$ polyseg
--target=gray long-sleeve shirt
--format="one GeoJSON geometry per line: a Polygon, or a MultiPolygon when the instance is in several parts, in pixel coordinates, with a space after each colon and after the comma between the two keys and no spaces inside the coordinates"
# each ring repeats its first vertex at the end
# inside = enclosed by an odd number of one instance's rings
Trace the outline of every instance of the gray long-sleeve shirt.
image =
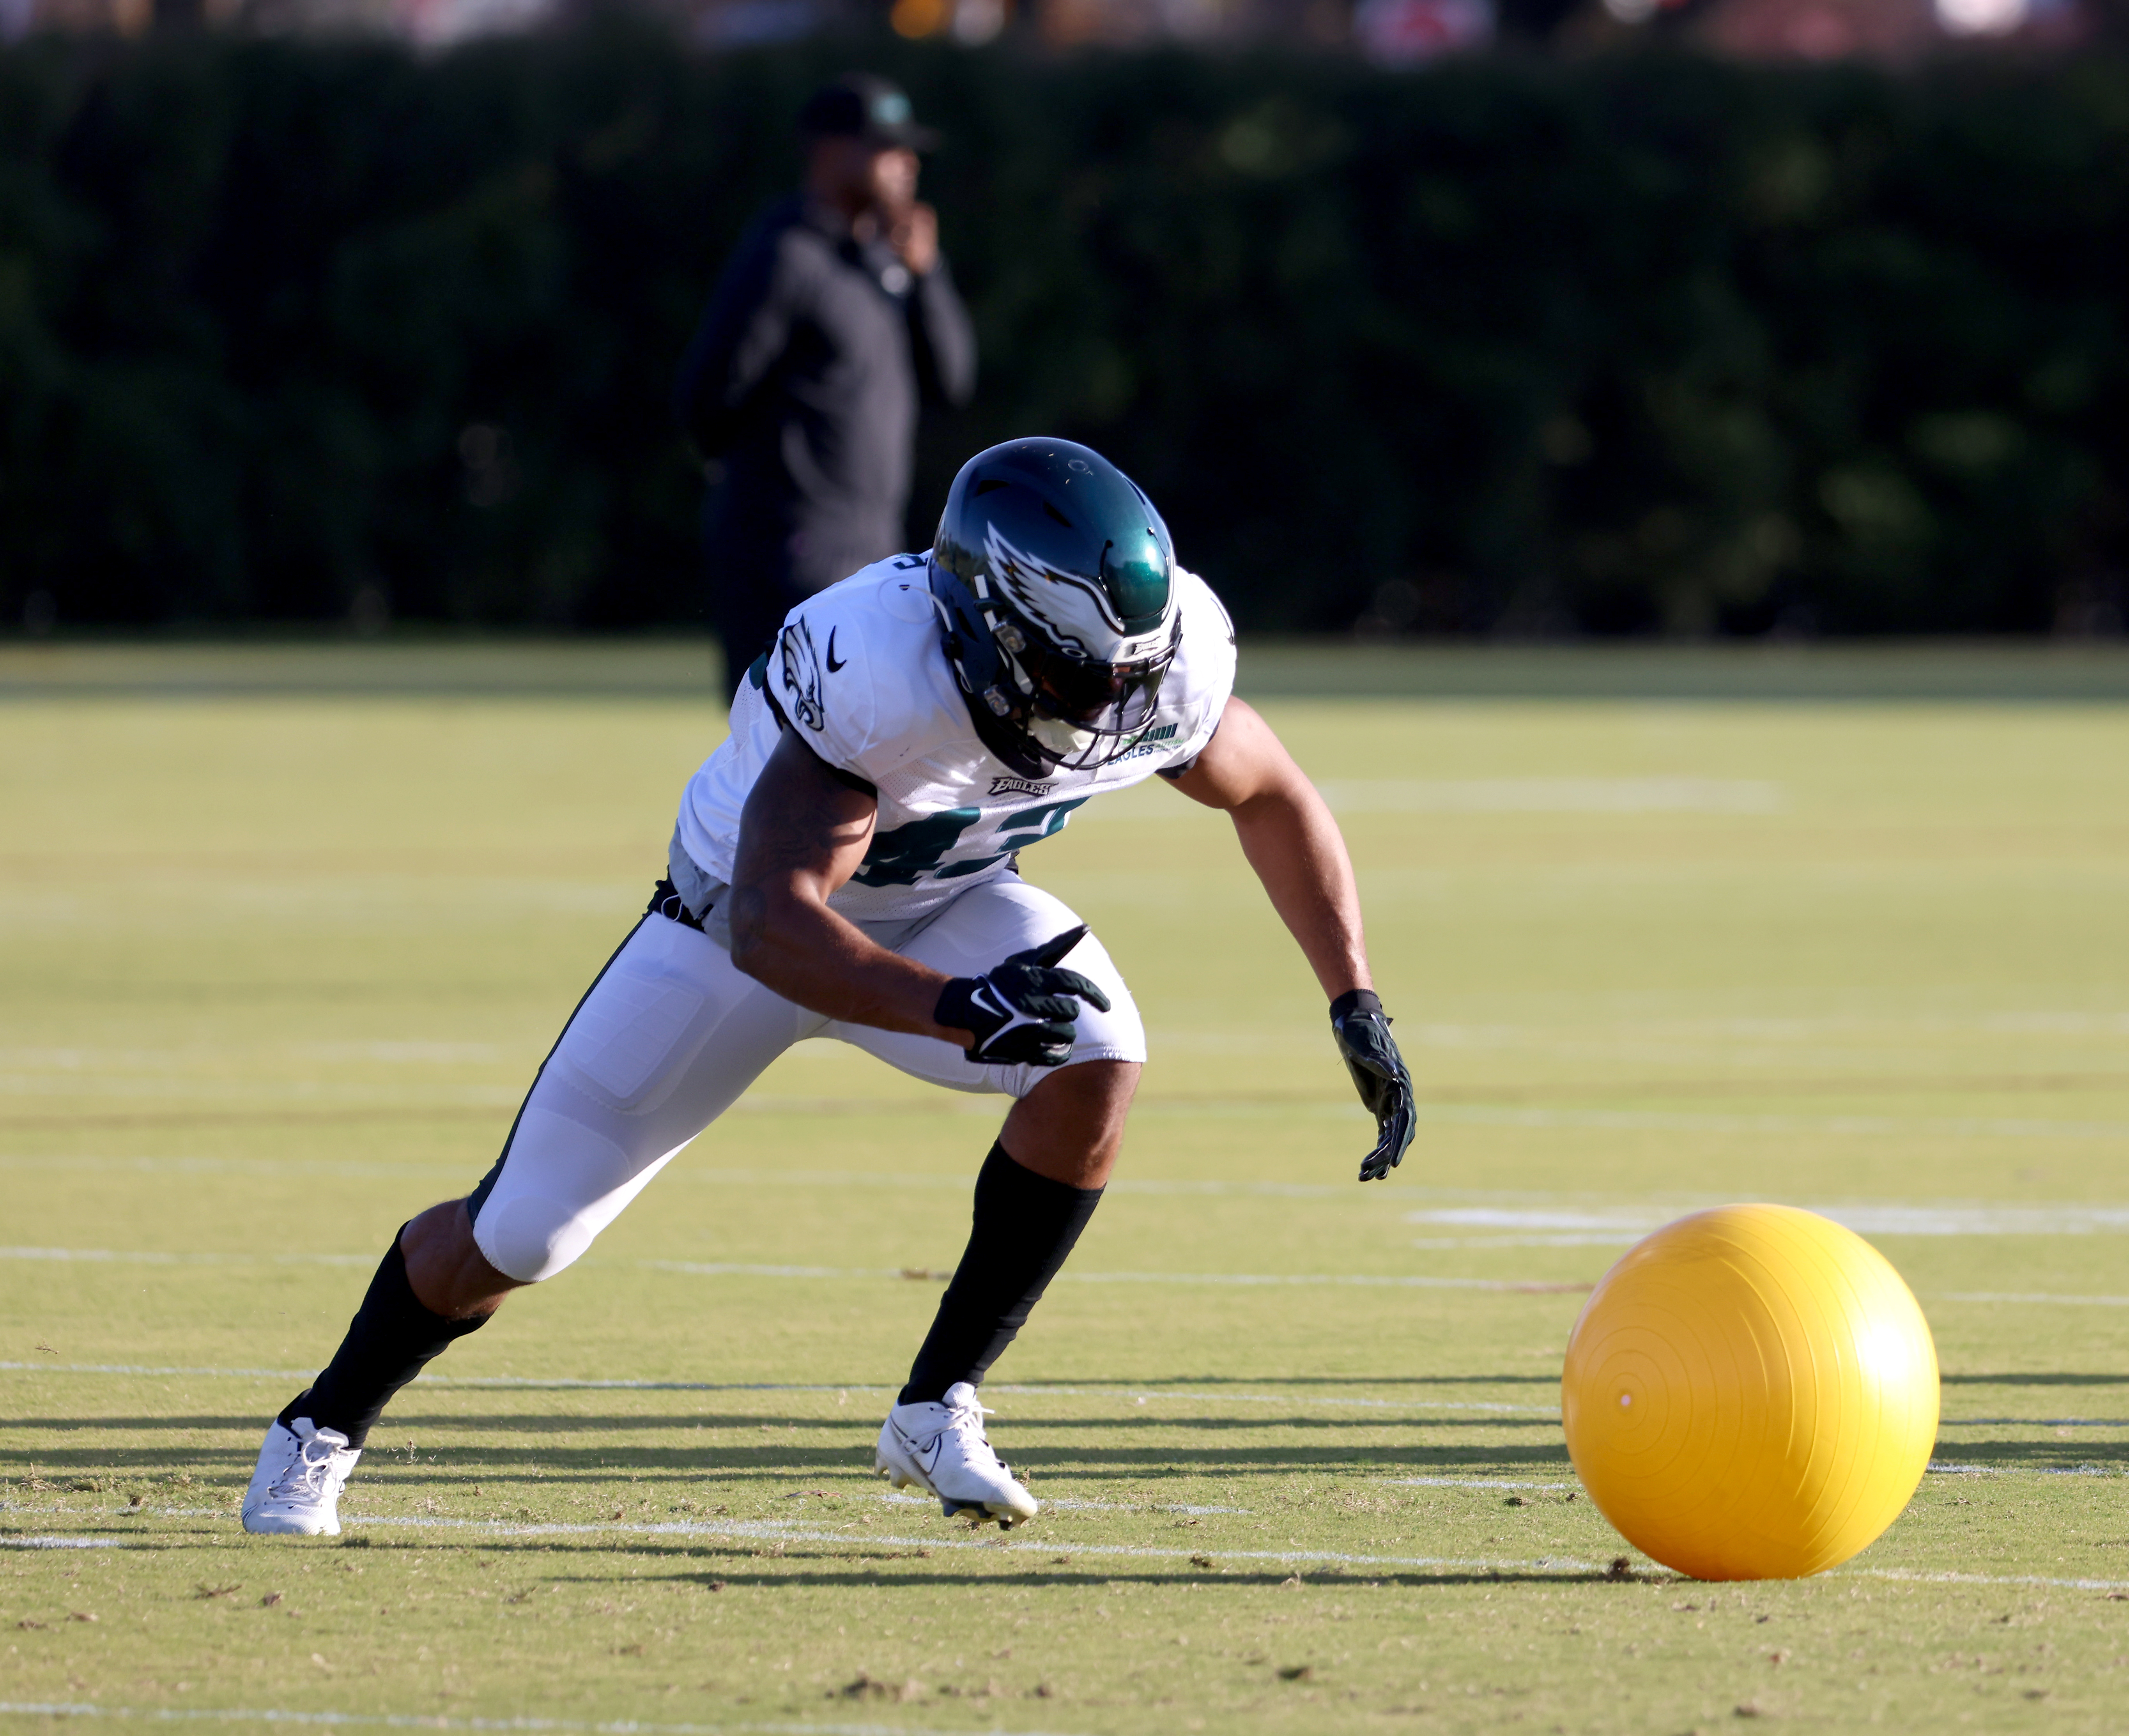
{"type": "Polygon", "coordinates": [[[919,403],[965,404],[974,392],[976,356],[973,330],[943,257],[931,273],[916,278],[881,239],[860,245],[838,215],[794,197],[773,206],[751,226],[726,268],[681,366],[674,395],[679,420],[705,456],[722,459],[726,474],[707,529],[712,560],[731,581],[773,581],[799,593],[814,591],[901,547],[919,403]]]}

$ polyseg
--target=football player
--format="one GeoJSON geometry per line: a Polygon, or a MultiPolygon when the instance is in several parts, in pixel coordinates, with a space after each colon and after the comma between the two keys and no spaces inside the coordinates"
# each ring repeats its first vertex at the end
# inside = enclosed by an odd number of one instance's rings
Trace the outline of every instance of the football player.
{"type": "Polygon", "coordinates": [[[1068,1257],[1109,1180],[1146,1047],[1138,1011],[1109,954],[1064,904],[1020,878],[1018,853],[1060,830],[1086,801],[1155,775],[1231,818],[1245,854],[1323,987],[1336,1044],[1379,1128],[1359,1177],[1378,1180],[1400,1161],[1414,1134],[1411,1082],[1371,984],[1353,869],[1328,808],[1257,713],[1231,694],[1236,654],[1231,622],[1207,585],[1174,563],[1169,533],[1146,495],[1095,451],[1057,439],[1010,441],[971,459],[953,484],[931,551],[881,561],[805,602],[739,685],[727,739],[692,778],[651,904],[581,1000],[536,1077],[495,1164],[468,1196],[434,1206],[401,1227],[331,1363],[270,1424],[242,1513],[253,1533],[335,1534],[341,1489],[387,1401],[451,1341],[485,1325],[510,1290],[557,1275],[786,1048],[811,1035],[837,1037],[921,1079],[1013,1100],[976,1178],[971,1238],[879,1439],[875,1467],[892,1480],[1011,1526],[1038,1510],[988,1443],[976,1389],[1068,1257]]]}

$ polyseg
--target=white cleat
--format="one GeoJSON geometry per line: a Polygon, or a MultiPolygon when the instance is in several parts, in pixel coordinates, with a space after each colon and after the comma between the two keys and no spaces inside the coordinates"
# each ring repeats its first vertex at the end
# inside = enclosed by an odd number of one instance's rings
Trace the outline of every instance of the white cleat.
{"type": "Polygon", "coordinates": [[[944,1401],[896,1405],[882,1426],[874,1467],[896,1489],[914,1486],[937,1496],[947,1517],[969,1508],[988,1513],[1005,1529],[1037,1514],[1040,1504],[997,1456],[986,1438],[982,1419],[987,1414],[971,1385],[964,1382],[949,1387],[944,1401]]]}
{"type": "Polygon", "coordinates": [[[345,1436],[336,1430],[317,1429],[309,1419],[298,1418],[290,1427],[277,1421],[269,1426],[242,1510],[244,1529],[253,1534],[291,1535],[336,1535],[341,1532],[336,1505],[345,1481],[360,1457],[360,1449],[350,1448],[345,1436]]]}

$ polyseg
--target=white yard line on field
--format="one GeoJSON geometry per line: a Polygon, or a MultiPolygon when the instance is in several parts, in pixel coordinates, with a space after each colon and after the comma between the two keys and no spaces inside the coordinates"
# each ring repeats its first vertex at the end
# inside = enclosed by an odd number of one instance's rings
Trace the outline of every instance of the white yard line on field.
{"type": "MultiPolygon", "coordinates": [[[[967,1191],[974,1183],[966,1173],[886,1173],[870,1172],[749,1169],[688,1167],[670,1170],[669,1174],[703,1182],[745,1187],[862,1187],[967,1191]]],[[[1162,1196],[1304,1198],[1352,1198],[1355,1190],[1353,1183],[1327,1184],[1223,1180],[1168,1180],[1126,1177],[1107,1183],[1108,1192],[1162,1196]]]]}
{"type": "Polygon", "coordinates": [[[928,1278],[929,1274],[911,1268],[908,1272],[889,1268],[846,1268],[794,1265],[751,1264],[732,1263],[704,1263],[669,1260],[648,1260],[631,1263],[644,1269],[693,1276],[831,1279],[928,1278]]]}
{"type": "MultiPolygon", "coordinates": [[[[1144,1272],[1079,1272],[1067,1271],[1059,1275],[1061,1281],[1082,1283],[1279,1287],[1284,1286],[1435,1288],[1523,1293],[1580,1293],[1590,1287],[1587,1283],[1411,1274],[1274,1274],[1144,1272]]],[[[845,1268],[652,1260],[633,1263],[641,1268],[691,1275],[826,1278],[910,1278],[917,1268],[845,1268]]],[[[947,1273],[925,1274],[943,1282],[947,1273]]]]}
{"type": "Polygon", "coordinates": [[[180,1377],[243,1379],[310,1380],[320,1371],[255,1368],[191,1367],[0,1361],[0,1371],[79,1374],[173,1377],[180,1377]]]}
{"type": "MultiPolygon", "coordinates": [[[[1121,1177],[1108,1183],[1109,1193],[1162,1197],[1326,1199],[1398,1206],[1415,1194],[1477,1202],[1409,1212],[1407,1221],[1459,1227],[1627,1233],[1653,1229],[1692,1211],[1729,1202],[1720,1196],[1612,1199],[1583,1192],[1515,1191],[1403,1186],[1400,1193],[1357,1191],[1352,1183],[1121,1177]]],[[[1868,1234],[2082,1234],[2099,1230],[2129,1230],[2129,1206],[2085,1202],[1998,1205],[1967,1201],[1867,1201],[1823,1204],[1795,1201],[1868,1234]]],[[[385,1175],[436,1173],[455,1166],[436,1163],[352,1163],[297,1158],[272,1160],[177,1158],[24,1157],[0,1154],[0,1168],[126,1172],[385,1175]]],[[[688,1167],[670,1168],[664,1177],[719,1186],[965,1191],[973,1183],[967,1174],[688,1167]]],[[[1422,1106],[1420,1114],[1447,1119],[1536,1115],[1583,1125],[1587,1117],[1663,1118],[1661,1111],[1536,1109],[1521,1106],[1422,1106]]],[[[2129,1124],[1962,1120],[1960,1129],[2129,1136],[2129,1124]]],[[[1808,1118],[1715,1117],[1710,1125],[1787,1131],[1793,1125],[1831,1125],[1808,1118]]],[[[129,1258],[88,1250],[0,1250],[0,1258],[129,1258]]],[[[1875,1117],[1869,1127],[1939,1130],[1949,1124],[1875,1117]]],[[[297,1261],[321,1257],[336,1263],[374,1260],[374,1254],[285,1257],[297,1261]]],[[[1326,1106],[1363,1115],[1357,1105],[1326,1106]]]]}
{"type": "Polygon", "coordinates": [[[1867,1567],[1846,1570],[1858,1576],[1897,1581],[1986,1586],[2027,1586],[2111,1591],[2129,1589],[2129,1581],[2098,1579],[2018,1575],[1988,1575],[1914,1569],[1867,1567]]]}
{"type": "MultiPolygon", "coordinates": [[[[784,1521],[737,1521],[724,1524],[531,1523],[430,1516],[350,1515],[345,1522],[350,1527],[456,1530],[501,1537],[641,1537],[655,1539],[698,1538],[944,1551],[979,1551],[1095,1558],[1186,1561],[1203,1554],[1219,1562],[1398,1569],[1472,1572],[1493,1577],[1516,1573],[1565,1579],[1606,1572],[1603,1565],[1566,1558],[1511,1559],[1379,1556],[1313,1550],[1227,1550],[1207,1543],[1191,1548],[948,1537],[851,1534],[784,1521]]],[[[2111,1591],[2129,1589],[2129,1581],[2030,1575],[1992,1575],[1892,1567],[1846,1567],[1825,1577],[1856,1576],[1908,1582],[1994,1586],[2031,1586],[2111,1591]]],[[[202,1509],[165,1509],[163,1516],[212,1518],[234,1524],[226,1513],[202,1509]]]]}
{"type": "MultiPolygon", "coordinates": [[[[732,1539],[748,1542],[808,1543],[864,1548],[965,1551],[1183,1561],[1208,1553],[1222,1561],[1461,1571],[1495,1575],[1522,1572],[1568,1576],[1603,1572],[1598,1564],[1566,1558],[1508,1559],[1371,1556],[1328,1551],[1213,1549],[1205,1544],[1175,1548],[1051,1540],[1041,1543],[988,1539],[841,1533],[793,1521],[554,1522],[466,1519],[429,1515],[350,1515],[343,1518],[344,1527],[457,1530],[500,1537],[639,1537],[655,1539],[732,1539]]],[[[112,1510],[115,1515],[202,1519],[238,1524],[226,1510],[194,1508],[112,1510]]]]}
{"type": "Polygon", "coordinates": [[[1934,1301],[1975,1303],[2116,1306],[2129,1306],[2129,1296],[2035,1293],[1946,1292],[1932,1296],[1934,1301]]]}
{"type": "Polygon", "coordinates": [[[2092,1477],[2117,1477],[2126,1474],[2112,1467],[2089,1463],[2071,1467],[2014,1467],[1932,1459],[1926,1467],[1929,1475],[2008,1477],[2023,1474],[2038,1477],[2074,1476],[2092,1477]]]}
{"type": "MultiPolygon", "coordinates": [[[[1416,1118],[1426,1123],[1546,1130],[1644,1131],[1831,1135],[1865,1137],[2055,1139],[2129,1140],[2129,1123],[1997,1117],[1903,1117],[1860,1115],[1737,1115],[1711,1112],[1589,1109],[1557,1110],[1506,1106],[1421,1104],[1416,1106],[1416,1118]]],[[[1211,1113],[1209,1106],[1192,1106],[1199,1114],[1211,1113]]]]}
{"type": "Polygon", "coordinates": [[[122,1539],[43,1535],[19,1536],[0,1534],[0,1547],[18,1548],[75,1549],[114,1548],[126,1547],[129,1540],[122,1539]]]}
{"type": "Polygon", "coordinates": [[[1437,813],[1533,814],[1771,813],[1787,806],[1782,787],[1767,781],[1680,776],[1604,778],[1556,777],[1456,779],[1331,779],[1317,786],[1333,812],[1347,814],[1437,813]]]}
{"type": "Polygon", "coordinates": [[[1120,1388],[1109,1390],[1043,1386],[1017,1386],[1001,1384],[985,1388],[988,1392],[1036,1396],[1113,1396],[1130,1398],[1135,1404],[1148,1401],[1304,1405],[1404,1410],[1446,1410],[1533,1415],[1557,1417],[1558,1406],[1470,1401],[1386,1399],[1328,1396],[1166,1391],[1147,1389],[1120,1388]]]}
{"type": "Polygon", "coordinates": [[[342,1266],[370,1266],[376,1263],[376,1255],[316,1253],[281,1253],[265,1258],[241,1253],[63,1248],[31,1247],[0,1247],[0,1260],[61,1263],[123,1263],[169,1265],[247,1266],[262,1263],[342,1266]]]}
{"type": "MultiPolygon", "coordinates": [[[[1103,1399],[1137,1406],[1154,1402],[1255,1405],[1427,1413],[1444,1412],[1558,1418],[1558,1406],[1479,1400],[1390,1398],[1313,1393],[1227,1392],[1000,1382],[985,1387],[988,1396],[1103,1399]]],[[[612,1391],[880,1395],[897,1389],[849,1383],[720,1382],[650,1379],[585,1379],[555,1376],[453,1377],[423,1374],[416,1383],[439,1388],[497,1391],[612,1391]]],[[[0,1361],[0,1371],[75,1375],[305,1381],[316,1377],[316,1370],[0,1361]]],[[[2129,1418],[1947,1416],[1941,1420],[1946,1427],[2129,1428],[2129,1418]]],[[[1372,1384],[1357,1377],[1351,1385],[1372,1384]]]]}
{"type": "MultiPolygon", "coordinates": [[[[0,1702],[0,1715],[50,1718],[98,1717],[160,1722],[237,1722],[420,1729],[594,1733],[594,1736],[945,1736],[945,1733],[922,1726],[845,1722],[664,1723],[627,1719],[595,1721],[545,1718],[454,1716],[437,1714],[404,1715],[275,1709],[140,1708],[61,1702],[0,1702]]],[[[1014,1736],[1055,1736],[1055,1733],[1026,1732],[1014,1736]]]]}
{"type": "MultiPolygon", "coordinates": [[[[2074,1236],[2129,1232],[2129,1207],[2087,1204],[2006,1205],[1845,1202],[1831,1204],[1808,1203],[1805,1208],[1865,1236],[1969,1237],[2074,1236]]],[[[1406,1222],[1431,1226],[1547,1233],[1533,1239],[1541,1245],[1574,1245],[1583,1242],[1630,1242],[1684,1215],[1675,1207],[1653,1205],[1588,1208],[1465,1206],[1425,1208],[1406,1214],[1406,1222]]],[[[1517,1245],[1519,1238],[1491,1237],[1467,1245],[1517,1245]]]]}
{"type": "MultiPolygon", "coordinates": [[[[1180,1505],[1144,1505],[1104,1501],[1045,1497],[1042,1501],[1043,1510],[1072,1510],[1154,1511],[1193,1515],[1251,1514],[1254,1510],[1239,1507],[1180,1505]]],[[[886,1503],[931,1507],[937,1504],[936,1497],[881,1491],[874,1498],[886,1503]]]]}
{"type": "Polygon", "coordinates": [[[1426,1251],[1478,1250],[1536,1248],[1624,1248],[1641,1238],[1630,1231],[1608,1234],[1583,1234],[1414,1239],[1407,1245],[1415,1249],[1426,1251]]]}
{"type": "MultiPolygon", "coordinates": [[[[1879,1140],[1891,1138],[2063,1139],[2129,1141],[2129,1122],[2052,1120],[2034,1117],[1941,1117],[1843,1115],[1741,1114],[1710,1111],[1532,1106],[1522,1104],[1446,1104],[1422,1101],[1414,1105],[1415,1119],[1426,1125],[1571,1131],[1662,1132],[1779,1136],[1847,1137],[1879,1140]]],[[[1359,1122],[1368,1119],[1360,1105],[1298,1098],[1282,1101],[1169,1101],[1151,1096],[1140,1101],[1135,1112],[1141,1117],[1186,1116],[1203,1120],[1293,1117],[1359,1122]]]]}
{"type": "Polygon", "coordinates": [[[297,1157],[263,1159],[211,1158],[107,1157],[70,1155],[0,1154],[0,1170],[58,1171],[70,1173],[271,1176],[326,1175],[351,1178],[405,1178],[464,1172],[468,1166],[450,1159],[355,1162],[297,1157]]]}
{"type": "MultiPolygon", "coordinates": [[[[1769,814],[1782,811],[1787,805],[1783,787],[1766,780],[1676,776],[1569,777],[1442,778],[1325,779],[1316,787],[1332,812],[1343,815],[1769,814]]],[[[1075,818],[1082,824],[1160,820],[1204,821],[1191,805],[1158,797],[1155,789],[1109,797],[1075,818]]]]}
{"type": "MultiPolygon", "coordinates": [[[[193,1158],[97,1158],[0,1155],[0,1170],[24,1169],[76,1172],[262,1176],[329,1175],[348,1177],[392,1177],[466,1172],[466,1166],[443,1162],[349,1162],[293,1157],[272,1160],[193,1158]]],[[[769,1170],[689,1165],[669,1168],[661,1179],[736,1187],[949,1191],[965,1195],[974,1184],[968,1172],[905,1173],[797,1169],[769,1170]]],[[[1321,1184],[1221,1179],[1173,1180],[1126,1177],[1111,1181],[1107,1191],[1123,1196],[1351,1199],[1355,1194],[1354,1183],[1321,1184]]],[[[785,1107],[798,1101],[746,1099],[738,1107],[785,1107]]]]}
{"type": "Polygon", "coordinates": [[[873,1548],[969,1550],[1113,1558],[1188,1561],[1193,1555],[1211,1554],[1217,1560],[1292,1565],[1310,1563],[1470,1572],[1491,1575],[1518,1572],[1571,1575],[1603,1572],[1598,1564],[1563,1558],[1512,1559],[1371,1556],[1328,1551],[1217,1549],[1202,1543],[1193,1548],[1165,1548],[1138,1545],[1021,1541],[841,1533],[785,1521],[740,1521],[721,1525],[690,1522],[651,1524],[530,1523],[363,1515],[345,1523],[364,1526],[473,1529],[498,1535],[593,1535],[609,1533],[651,1537],[732,1538],[742,1540],[812,1543],[873,1548]]]}
{"type": "MultiPolygon", "coordinates": [[[[1446,1410],[1557,1415],[1556,1407],[1474,1401],[1386,1399],[1307,1394],[1173,1392],[1148,1389],[995,1383],[984,1389],[990,1396],[1097,1397],[1140,1404],[1150,1401],[1251,1404],[1429,1411],[1446,1410]]],[[[896,1388],[835,1383],[712,1382],[643,1379],[580,1379],[557,1377],[454,1377],[423,1374],[417,1382],[436,1386],[506,1391],[555,1390],[880,1394],[896,1388]]],[[[0,1372],[155,1377],[198,1377],[245,1379],[310,1380],[317,1370],[191,1367],[0,1361],[0,1372]]]]}
{"type": "MultiPolygon", "coordinates": [[[[1075,1282],[1269,1287],[1283,1286],[1441,1288],[1509,1293],[1579,1293],[1590,1287],[1587,1283],[1411,1274],[1298,1273],[1284,1274],[1134,1272],[1066,1272],[1061,1277],[1075,1282]]],[[[639,1269],[696,1276],[842,1280],[945,1281],[948,1274],[912,1268],[873,1268],[639,1259],[624,1263],[639,1269]]],[[[269,1263],[246,1254],[0,1246],[0,1260],[59,1263],[243,1266],[269,1263]]],[[[285,1253],[270,1257],[270,1263],[369,1267],[377,1257],[371,1254],[285,1253]]],[[[593,1260],[586,1264],[618,1264],[593,1260]]]]}
{"type": "MultiPolygon", "coordinates": [[[[559,1377],[455,1377],[424,1374],[417,1378],[424,1383],[442,1386],[500,1389],[740,1392],[875,1392],[897,1389],[833,1383],[710,1382],[650,1379],[582,1379],[559,1377]]],[[[316,1369],[220,1367],[0,1361],[0,1371],[161,1377],[195,1377],[253,1380],[309,1381],[320,1372],[316,1369]]]]}
{"type": "Polygon", "coordinates": [[[1590,1283],[1540,1280],[1508,1280],[1426,1275],[1180,1273],[1134,1272],[1067,1272],[1060,1275],[1064,1281],[1079,1282],[1273,1287],[1278,1286],[1444,1288],[1526,1293],[1584,1293],[1592,1287],[1590,1283]]]}

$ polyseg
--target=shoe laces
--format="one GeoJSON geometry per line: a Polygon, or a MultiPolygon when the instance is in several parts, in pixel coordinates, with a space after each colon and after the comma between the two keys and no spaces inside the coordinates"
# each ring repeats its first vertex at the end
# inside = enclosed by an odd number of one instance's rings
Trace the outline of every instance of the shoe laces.
{"type": "Polygon", "coordinates": [[[985,1434],[983,1418],[997,1414],[973,1399],[962,1405],[948,1408],[945,1430],[953,1435],[965,1456],[974,1456],[979,1452],[994,1460],[998,1458],[985,1434]]]}
{"type": "Polygon", "coordinates": [[[284,1475],[269,1489],[269,1496],[277,1500],[304,1499],[316,1500],[321,1496],[337,1451],[331,1443],[314,1435],[303,1442],[284,1475]],[[313,1457],[314,1448],[320,1456],[313,1457]]]}

